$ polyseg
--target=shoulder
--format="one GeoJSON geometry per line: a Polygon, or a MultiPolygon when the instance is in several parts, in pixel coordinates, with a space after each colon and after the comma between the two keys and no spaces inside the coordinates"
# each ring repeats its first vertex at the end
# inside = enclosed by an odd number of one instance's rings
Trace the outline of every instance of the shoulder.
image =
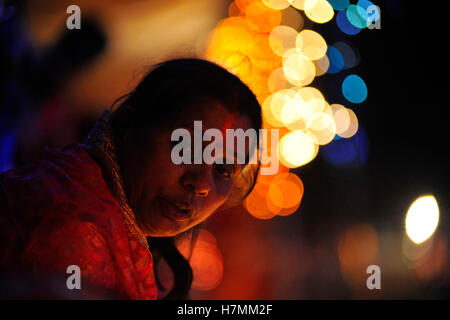
{"type": "Polygon", "coordinates": [[[101,169],[83,148],[76,143],[61,150],[47,150],[46,157],[37,163],[8,171],[0,176],[0,185],[3,190],[3,202],[8,204],[11,213],[25,232],[29,231],[46,219],[52,219],[56,221],[87,212],[103,212],[116,204],[103,178],[101,169]]]}
{"type": "Polygon", "coordinates": [[[92,284],[104,288],[114,288],[116,273],[109,247],[107,241],[98,226],[90,222],[82,221],[67,221],[60,228],[46,232],[37,232],[32,238],[28,244],[22,256],[22,265],[25,266],[25,272],[35,275],[66,275],[69,270],[74,267],[78,269],[82,277],[92,284]]]}
{"type": "Polygon", "coordinates": [[[47,148],[45,151],[45,156],[38,162],[13,169],[6,172],[0,175],[0,182],[2,182],[7,192],[23,195],[28,191],[42,192],[51,191],[57,192],[63,189],[72,190],[75,184],[86,189],[95,190],[106,185],[103,179],[102,172],[99,166],[95,161],[80,144],[72,144],[60,150],[47,148]]]}
{"type": "MultiPolygon", "coordinates": [[[[107,241],[110,237],[107,226],[109,220],[113,219],[118,220],[117,206],[104,181],[100,169],[80,146],[74,146],[68,149],[51,151],[47,157],[38,163],[8,171],[0,176],[0,233],[7,233],[11,243],[21,241],[24,255],[37,269],[41,265],[47,269],[54,268],[60,271],[65,270],[67,262],[77,259],[88,268],[106,268],[110,259],[107,241]]],[[[72,264],[77,264],[75,260],[72,264]]]]}

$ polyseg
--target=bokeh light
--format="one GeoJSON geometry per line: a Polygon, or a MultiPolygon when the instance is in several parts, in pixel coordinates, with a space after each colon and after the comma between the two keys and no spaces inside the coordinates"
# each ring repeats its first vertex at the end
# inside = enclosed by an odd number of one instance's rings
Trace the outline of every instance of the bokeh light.
{"type": "MultiPolygon", "coordinates": [[[[230,17],[221,21],[209,37],[208,46],[205,54],[206,58],[224,67],[241,78],[255,94],[262,107],[263,119],[263,128],[280,130],[280,142],[273,151],[269,145],[266,153],[278,152],[280,172],[305,165],[314,159],[318,153],[319,146],[324,147],[330,144],[340,147],[337,139],[346,138],[354,138],[348,144],[352,150],[346,160],[336,155],[336,150],[328,154],[342,163],[350,162],[357,158],[363,162],[357,142],[365,141],[358,133],[358,120],[354,112],[342,105],[330,105],[318,89],[310,86],[316,77],[337,73],[344,69],[353,68],[359,64],[359,55],[348,43],[336,42],[334,46],[328,46],[322,35],[310,27],[312,23],[325,23],[331,20],[337,9],[337,21],[340,28],[344,26],[346,34],[355,34],[361,30],[350,23],[347,16],[350,1],[302,0],[234,0],[227,9],[230,17]],[[305,22],[304,17],[308,17],[308,29],[303,29],[305,22]]],[[[295,187],[292,181],[275,177],[259,177],[254,189],[243,205],[251,214],[260,219],[268,219],[278,215],[287,215],[297,211],[299,203],[291,200],[303,193],[303,187],[295,187]],[[285,199],[289,195],[293,196],[285,199]]],[[[348,81],[343,84],[343,91],[349,101],[356,104],[361,98],[361,88],[356,81],[348,81]]]]}
{"type": "Polygon", "coordinates": [[[346,15],[349,22],[355,27],[361,29],[365,28],[368,26],[369,22],[368,18],[369,18],[367,11],[363,8],[357,5],[349,5],[346,11],[346,15]]]}
{"type": "Polygon", "coordinates": [[[348,101],[356,104],[364,101],[367,97],[368,92],[367,87],[364,81],[358,75],[352,74],[345,78],[342,84],[342,92],[344,96],[348,101]]]}
{"type": "Polygon", "coordinates": [[[335,136],[336,132],[336,126],[333,117],[326,113],[322,112],[318,112],[313,115],[307,122],[307,129],[309,129],[311,133],[313,133],[315,137],[318,144],[323,145],[327,144],[332,141],[335,136]]]}
{"type": "Polygon", "coordinates": [[[350,138],[344,139],[335,139],[330,143],[320,148],[325,161],[334,166],[339,167],[349,167],[353,168],[363,166],[367,159],[369,150],[369,139],[363,127],[359,127],[357,133],[350,138]]]}
{"type": "Polygon", "coordinates": [[[374,7],[374,3],[368,0],[359,0],[357,4],[357,6],[365,10],[368,15],[368,20],[372,23],[378,21],[380,18],[380,13],[378,9],[374,10],[375,11],[370,10],[373,5],[374,7]]]}
{"type": "Polygon", "coordinates": [[[285,75],[287,80],[294,85],[299,86],[305,86],[311,83],[316,75],[316,71],[315,66],[312,61],[300,53],[292,53],[288,51],[283,61],[283,67],[285,75]]]}
{"type": "Polygon", "coordinates": [[[269,208],[266,201],[269,185],[261,183],[257,183],[252,191],[245,200],[243,204],[247,211],[254,217],[263,220],[269,219],[274,217],[277,213],[281,211],[281,207],[276,207],[274,206],[269,208]]]}
{"type": "Polygon", "coordinates": [[[314,22],[319,23],[325,23],[329,21],[333,18],[334,14],[333,8],[328,1],[324,0],[306,0],[304,4],[304,10],[305,14],[308,18],[314,22]]]}
{"type": "Polygon", "coordinates": [[[270,100],[266,100],[271,104],[267,106],[268,110],[266,111],[267,117],[267,121],[274,126],[279,127],[284,127],[283,118],[283,110],[288,102],[289,102],[293,99],[295,95],[295,91],[290,89],[283,89],[285,90],[280,90],[276,92],[276,93],[272,95],[270,100]]]}
{"type": "Polygon", "coordinates": [[[280,159],[283,164],[289,168],[293,168],[301,166],[306,164],[313,160],[317,154],[318,150],[318,146],[312,137],[304,131],[300,130],[290,132],[281,138],[280,143],[280,159]]]}
{"type": "Polygon", "coordinates": [[[316,70],[316,76],[320,76],[326,74],[328,70],[330,65],[330,61],[327,55],[324,55],[323,57],[319,59],[314,61],[314,63],[316,70]]]}
{"type": "Polygon", "coordinates": [[[340,52],[344,60],[344,69],[347,69],[352,68],[358,65],[359,63],[359,56],[356,50],[346,43],[347,42],[340,41],[337,42],[332,45],[340,52]]]}
{"type": "Polygon", "coordinates": [[[317,60],[323,57],[327,51],[327,45],[325,41],[322,36],[318,33],[311,30],[306,29],[298,33],[295,43],[298,50],[306,57],[311,60],[317,60]]]}
{"type": "Polygon", "coordinates": [[[329,67],[326,73],[333,74],[340,72],[343,69],[344,65],[344,59],[342,55],[339,50],[332,46],[328,46],[327,51],[327,56],[330,62],[329,67]]]}
{"type": "Polygon", "coordinates": [[[274,53],[282,57],[288,49],[295,47],[298,32],[294,29],[290,27],[286,26],[278,26],[274,28],[270,34],[269,39],[270,46],[274,53]]]}
{"type": "Polygon", "coordinates": [[[289,83],[285,77],[283,68],[280,67],[272,71],[267,81],[268,81],[268,87],[271,93],[274,93],[280,90],[287,89],[293,86],[289,83]]]}
{"type": "Polygon", "coordinates": [[[254,67],[252,76],[256,72],[260,71],[263,72],[270,72],[277,67],[281,66],[281,58],[275,54],[270,45],[269,35],[265,34],[258,34],[253,36],[249,44],[247,53],[254,67]]]}
{"type": "Polygon", "coordinates": [[[358,118],[357,117],[353,110],[349,108],[344,108],[346,109],[337,110],[335,114],[334,112],[335,121],[342,121],[345,123],[340,123],[341,127],[339,129],[338,135],[343,138],[349,138],[356,134],[358,130],[359,126],[358,118]],[[346,124],[345,121],[348,121],[348,127],[345,129],[346,124]]]}
{"type": "Polygon", "coordinates": [[[292,173],[283,173],[278,175],[270,182],[267,196],[268,202],[268,206],[271,206],[271,203],[280,208],[286,209],[285,210],[281,210],[276,214],[285,216],[291,214],[299,207],[303,194],[304,190],[302,182],[298,176],[292,173]]]}
{"type": "Polygon", "coordinates": [[[346,10],[342,10],[344,11],[339,11],[336,17],[336,23],[340,30],[346,34],[349,35],[354,35],[358,34],[361,30],[362,29],[358,28],[351,24],[347,17],[346,10]]]}
{"type": "Polygon", "coordinates": [[[335,123],[336,127],[336,133],[339,135],[347,131],[347,130],[350,126],[351,121],[350,116],[348,110],[342,105],[338,104],[334,104],[330,106],[332,110],[335,123]]]}
{"type": "Polygon", "coordinates": [[[182,254],[189,260],[193,273],[193,277],[192,288],[203,291],[213,290],[221,283],[223,276],[223,258],[214,235],[210,232],[203,228],[200,228],[190,259],[189,257],[191,241],[190,237],[183,238],[177,245],[177,247],[182,254]]]}
{"type": "Polygon", "coordinates": [[[414,243],[419,244],[428,239],[434,232],[437,227],[439,220],[439,208],[435,196],[430,195],[420,197],[413,202],[408,210],[405,222],[407,235],[414,243]]]}

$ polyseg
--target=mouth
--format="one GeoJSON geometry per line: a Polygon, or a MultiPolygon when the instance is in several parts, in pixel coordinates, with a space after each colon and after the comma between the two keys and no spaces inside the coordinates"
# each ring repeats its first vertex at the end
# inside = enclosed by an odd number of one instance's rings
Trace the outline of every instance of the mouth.
{"type": "Polygon", "coordinates": [[[162,214],[168,218],[175,221],[185,221],[190,219],[193,211],[191,206],[188,203],[181,201],[174,200],[172,201],[166,199],[162,199],[166,204],[165,208],[167,208],[167,210],[163,210],[162,214]]]}

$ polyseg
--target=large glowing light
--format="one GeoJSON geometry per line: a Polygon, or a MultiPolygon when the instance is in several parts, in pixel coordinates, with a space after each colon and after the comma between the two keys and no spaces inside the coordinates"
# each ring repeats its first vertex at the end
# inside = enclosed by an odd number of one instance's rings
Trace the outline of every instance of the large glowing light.
{"type": "Polygon", "coordinates": [[[318,151],[318,147],[313,138],[304,131],[299,130],[297,131],[290,132],[283,137],[280,142],[280,159],[283,164],[287,167],[292,168],[298,167],[306,164],[314,159],[318,151]]]}
{"type": "Polygon", "coordinates": [[[327,46],[326,42],[322,36],[318,33],[312,30],[305,29],[299,33],[296,38],[296,46],[299,51],[310,60],[317,60],[321,58],[326,54],[327,50],[327,46]]]}
{"type": "Polygon", "coordinates": [[[329,2],[325,0],[306,0],[304,4],[304,11],[306,16],[311,20],[317,23],[325,23],[329,21],[333,18],[334,14],[333,8],[329,2]]]}
{"type": "Polygon", "coordinates": [[[409,208],[407,213],[405,222],[407,235],[414,243],[419,244],[426,240],[434,233],[439,221],[439,208],[436,199],[431,195],[420,197],[413,202],[409,208]]]}
{"type": "Polygon", "coordinates": [[[282,56],[285,54],[288,49],[295,47],[298,32],[294,29],[290,27],[286,26],[278,26],[274,28],[270,34],[269,39],[270,47],[277,55],[282,56]]]}
{"type": "Polygon", "coordinates": [[[303,55],[297,52],[295,54],[292,50],[288,50],[283,60],[283,69],[287,80],[294,85],[299,86],[305,86],[311,83],[314,79],[316,72],[315,66],[312,61],[303,55]]]}

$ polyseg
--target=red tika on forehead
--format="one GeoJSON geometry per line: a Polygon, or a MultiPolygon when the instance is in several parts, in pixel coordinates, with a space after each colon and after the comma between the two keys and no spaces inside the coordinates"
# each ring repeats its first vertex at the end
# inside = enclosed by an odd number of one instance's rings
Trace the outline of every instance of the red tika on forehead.
{"type": "Polygon", "coordinates": [[[222,111],[224,111],[227,115],[224,120],[224,122],[221,128],[222,133],[224,134],[226,133],[226,129],[232,129],[233,125],[243,125],[245,121],[239,120],[238,121],[239,112],[236,110],[231,111],[225,108],[219,103],[217,103],[217,108],[222,111]]]}

